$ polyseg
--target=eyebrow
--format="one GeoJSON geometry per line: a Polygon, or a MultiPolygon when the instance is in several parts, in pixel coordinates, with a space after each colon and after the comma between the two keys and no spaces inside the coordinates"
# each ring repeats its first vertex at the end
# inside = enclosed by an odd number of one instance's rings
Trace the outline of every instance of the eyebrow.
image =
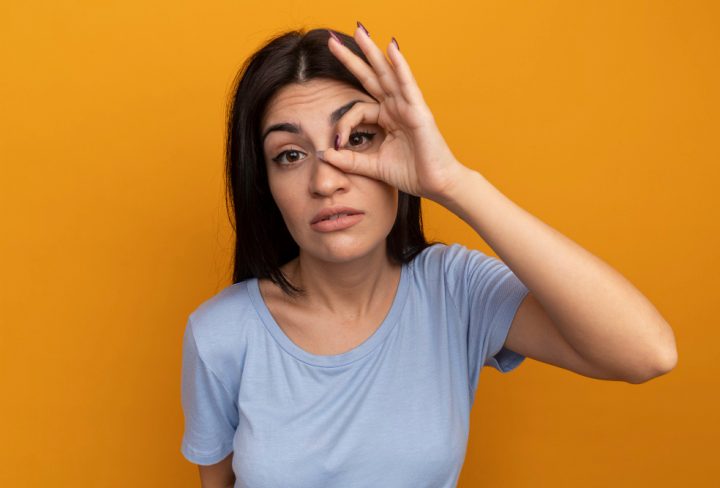
{"type": "MultiPolygon", "coordinates": [[[[264,143],[264,141],[269,134],[274,131],[284,131],[296,134],[302,134],[303,132],[299,126],[292,123],[284,122],[282,123],[274,124],[268,128],[262,136],[261,143],[264,143]]],[[[329,126],[335,124],[355,103],[364,101],[359,99],[356,99],[349,102],[332,112],[329,117],[329,126]]]]}

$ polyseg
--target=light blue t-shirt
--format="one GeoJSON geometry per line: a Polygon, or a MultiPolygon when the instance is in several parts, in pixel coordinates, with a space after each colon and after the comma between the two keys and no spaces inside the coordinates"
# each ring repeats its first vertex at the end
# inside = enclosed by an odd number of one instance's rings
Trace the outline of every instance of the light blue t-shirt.
{"type": "Polygon", "coordinates": [[[261,297],[256,277],[230,285],[200,305],[190,316],[184,333],[181,394],[186,425],[180,451],[189,461],[202,465],[215,464],[234,451],[232,465],[236,478],[235,488],[455,488],[466,453],[470,413],[483,364],[505,373],[517,367],[526,357],[503,347],[511,322],[528,289],[501,260],[457,244],[434,244],[402,266],[400,282],[388,314],[374,334],[350,351],[336,355],[312,355],[292,342],[275,321],[261,297]]]}

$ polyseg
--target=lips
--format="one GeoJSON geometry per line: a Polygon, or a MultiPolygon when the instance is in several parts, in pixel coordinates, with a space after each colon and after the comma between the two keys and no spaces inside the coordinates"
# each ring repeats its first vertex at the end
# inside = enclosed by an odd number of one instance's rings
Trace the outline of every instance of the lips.
{"type": "Polygon", "coordinates": [[[352,215],[365,213],[361,211],[350,207],[344,206],[335,206],[333,207],[328,207],[323,209],[314,216],[310,223],[314,224],[321,221],[340,214],[352,215]]]}

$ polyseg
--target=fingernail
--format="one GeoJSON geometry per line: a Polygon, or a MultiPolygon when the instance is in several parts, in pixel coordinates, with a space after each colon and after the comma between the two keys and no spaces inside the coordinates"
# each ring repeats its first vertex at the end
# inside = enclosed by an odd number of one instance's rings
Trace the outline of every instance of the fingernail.
{"type": "Polygon", "coordinates": [[[392,41],[396,46],[397,49],[400,50],[399,46],[395,38],[393,37],[392,36],[392,41]]]}
{"type": "Polygon", "coordinates": [[[339,44],[344,45],[344,44],[340,38],[332,31],[328,29],[328,32],[332,38],[336,40],[339,44]]]}
{"type": "Polygon", "coordinates": [[[366,28],[363,25],[360,21],[357,21],[357,25],[363,30],[368,37],[370,37],[370,35],[366,28]]]}
{"type": "Polygon", "coordinates": [[[339,150],[339,138],[340,138],[339,134],[336,134],[334,143],[334,147],[336,151],[339,150]]]}
{"type": "Polygon", "coordinates": [[[320,159],[326,160],[324,158],[324,151],[320,150],[322,151],[316,151],[316,156],[320,159]]]}

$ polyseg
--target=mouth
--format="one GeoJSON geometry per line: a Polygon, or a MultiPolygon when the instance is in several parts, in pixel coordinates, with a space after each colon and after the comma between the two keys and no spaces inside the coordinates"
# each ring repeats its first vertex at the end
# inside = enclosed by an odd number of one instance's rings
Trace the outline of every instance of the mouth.
{"type": "Polygon", "coordinates": [[[356,213],[352,213],[342,212],[344,213],[334,214],[328,217],[322,219],[319,221],[329,221],[336,220],[339,218],[344,217],[350,215],[357,215],[356,213]]]}
{"type": "Polygon", "coordinates": [[[311,224],[311,226],[315,231],[325,233],[339,231],[352,227],[362,221],[364,217],[364,214],[360,213],[355,214],[341,213],[339,214],[335,214],[311,224]]]}
{"type": "Polygon", "coordinates": [[[365,212],[349,207],[330,207],[323,209],[314,216],[309,224],[313,225],[319,222],[332,221],[361,214],[365,212]]]}

